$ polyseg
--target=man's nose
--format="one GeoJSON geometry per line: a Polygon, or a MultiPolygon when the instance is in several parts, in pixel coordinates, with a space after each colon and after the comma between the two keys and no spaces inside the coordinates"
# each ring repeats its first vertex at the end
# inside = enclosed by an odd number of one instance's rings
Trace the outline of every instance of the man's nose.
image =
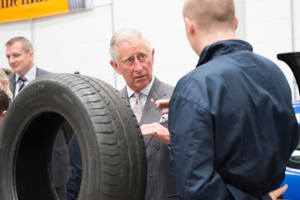
{"type": "Polygon", "coordinates": [[[136,58],[135,57],[134,64],[134,69],[137,71],[139,71],[143,69],[143,67],[139,60],[136,58]]]}

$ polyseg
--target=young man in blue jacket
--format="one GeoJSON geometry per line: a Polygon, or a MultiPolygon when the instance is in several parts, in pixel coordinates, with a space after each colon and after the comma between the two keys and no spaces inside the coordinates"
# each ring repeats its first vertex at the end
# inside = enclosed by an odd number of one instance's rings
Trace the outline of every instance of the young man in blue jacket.
{"type": "MultiPolygon", "coordinates": [[[[290,89],[287,80],[277,65],[267,59],[252,52],[252,47],[249,43],[236,39],[235,31],[237,27],[233,0],[185,0],[183,12],[187,38],[192,48],[199,56],[199,60],[195,69],[186,75],[177,83],[170,102],[169,125],[171,141],[171,169],[181,200],[202,199],[212,199],[217,200],[234,199],[238,200],[247,199],[276,199],[278,194],[268,193],[279,187],[284,177],[286,164],[291,154],[298,142],[298,130],[297,123],[293,109],[290,89]]],[[[287,188],[279,188],[279,194],[287,188]]]]}

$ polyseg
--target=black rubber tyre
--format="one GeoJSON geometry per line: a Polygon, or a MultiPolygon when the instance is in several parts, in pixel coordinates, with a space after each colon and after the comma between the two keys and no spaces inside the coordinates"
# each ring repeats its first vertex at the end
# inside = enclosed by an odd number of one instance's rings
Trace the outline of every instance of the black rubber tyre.
{"type": "Polygon", "coordinates": [[[126,99],[121,97],[119,92],[106,83],[97,79],[81,75],[67,74],[49,74],[32,82],[22,91],[12,103],[5,120],[0,135],[0,200],[57,200],[51,179],[50,164],[52,148],[58,128],[67,121],[76,134],[80,145],[83,171],[79,200],[144,200],[146,181],[146,157],[143,139],[137,122],[126,99]]]}

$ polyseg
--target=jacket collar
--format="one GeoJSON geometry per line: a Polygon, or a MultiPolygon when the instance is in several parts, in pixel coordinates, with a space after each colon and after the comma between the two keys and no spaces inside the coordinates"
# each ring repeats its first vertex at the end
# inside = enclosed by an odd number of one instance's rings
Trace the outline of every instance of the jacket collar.
{"type": "Polygon", "coordinates": [[[253,50],[252,46],[248,43],[244,41],[240,40],[221,40],[223,41],[218,41],[209,45],[205,47],[200,55],[200,57],[198,61],[197,67],[207,62],[215,57],[216,57],[227,54],[237,51],[242,50],[249,51],[253,51],[253,50]]]}

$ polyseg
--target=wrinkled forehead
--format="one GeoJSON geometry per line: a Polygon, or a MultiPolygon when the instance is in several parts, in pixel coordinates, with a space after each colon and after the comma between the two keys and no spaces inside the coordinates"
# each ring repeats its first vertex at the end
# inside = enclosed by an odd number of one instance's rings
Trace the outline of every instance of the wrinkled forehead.
{"type": "Polygon", "coordinates": [[[130,40],[125,40],[121,42],[118,43],[117,48],[118,46],[119,56],[122,57],[123,55],[127,55],[141,53],[147,54],[151,53],[151,49],[149,49],[149,48],[143,40],[137,39],[134,39],[130,40]]]}

